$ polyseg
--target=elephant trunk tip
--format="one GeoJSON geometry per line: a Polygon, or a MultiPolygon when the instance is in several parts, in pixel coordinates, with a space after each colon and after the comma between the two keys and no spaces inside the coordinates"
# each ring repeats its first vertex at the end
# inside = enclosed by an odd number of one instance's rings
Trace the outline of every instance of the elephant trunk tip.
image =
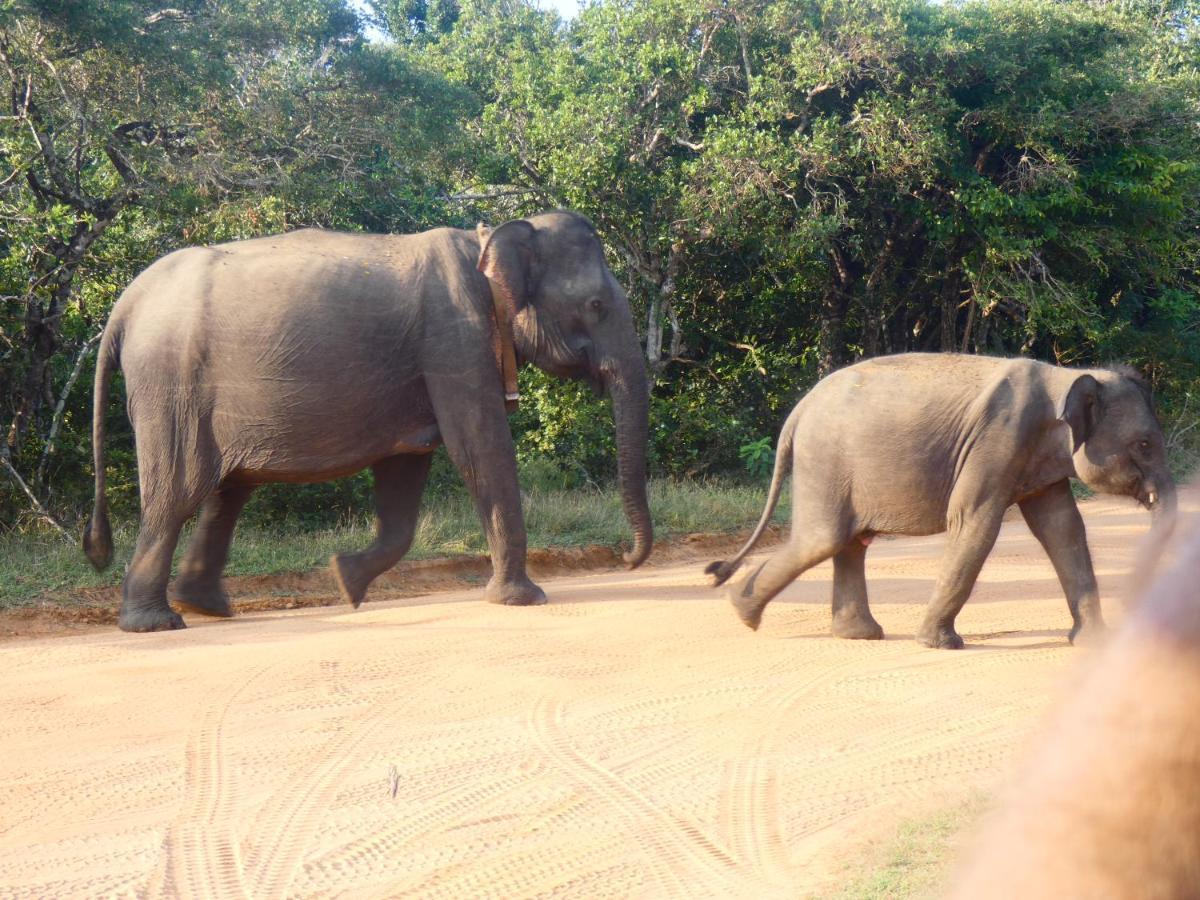
{"type": "Polygon", "coordinates": [[[1150,512],[1152,525],[1156,527],[1168,526],[1173,523],[1177,509],[1177,497],[1173,486],[1167,486],[1160,492],[1151,491],[1147,499],[1150,512]]]}
{"type": "Polygon", "coordinates": [[[648,540],[636,540],[634,547],[630,551],[623,554],[623,559],[626,564],[628,569],[632,570],[637,568],[644,563],[650,554],[652,547],[652,542],[648,540]]]}
{"type": "Polygon", "coordinates": [[[714,576],[712,587],[717,587],[725,583],[733,574],[739,565],[738,561],[734,561],[718,560],[711,563],[705,568],[705,573],[714,576]]]}

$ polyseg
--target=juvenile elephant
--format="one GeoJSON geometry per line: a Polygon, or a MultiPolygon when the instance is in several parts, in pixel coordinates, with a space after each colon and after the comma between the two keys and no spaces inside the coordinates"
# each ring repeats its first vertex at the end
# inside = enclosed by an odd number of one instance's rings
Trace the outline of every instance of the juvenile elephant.
{"type": "Polygon", "coordinates": [[[1132,369],[1075,370],[1033,361],[952,354],[903,354],[866,360],[827,376],[797,404],[782,428],[766,508],[751,539],[732,560],[712,563],[706,570],[723,584],[759,539],[771,517],[789,468],[793,475],[793,519],[790,542],[729,591],[741,621],[756,630],[768,602],[801,573],[831,556],[834,562],[833,634],[846,638],[879,639],[884,635],[868,607],[864,563],[869,542],[877,534],[924,535],[949,531],[949,541],[929,609],[916,637],[925,646],[958,649],[964,645],[953,626],[995,541],[1006,509],[1015,502],[1050,558],[1064,590],[1073,621],[1070,638],[1104,626],[1084,526],[1067,482],[1074,475],[1095,491],[1132,496],[1157,514],[1175,506],[1175,488],[1166,463],[1164,441],[1146,385],[1132,369]]]}
{"type": "Polygon", "coordinates": [[[412,541],[432,451],[443,441],[474,498],[491,550],[494,572],[484,594],[489,601],[514,605],[544,603],[546,595],[526,575],[526,536],[506,405],[514,399],[516,364],[526,360],[559,377],[584,379],[613,398],[620,494],[635,537],[627,562],[637,567],[652,550],[652,530],[645,489],[648,390],[646,374],[626,296],[607,267],[598,236],[587,219],[569,212],[551,212],[476,232],[444,228],[402,237],[312,230],[175,252],[154,263],[131,283],[115,306],[100,345],[94,396],[95,509],[84,535],[84,551],[98,569],[111,562],[112,544],[105,499],[104,414],[112,372],[119,366],[124,375],[140,475],[141,520],[137,544],[124,581],[118,626],[132,632],[184,627],[167,602],[168,573],[181,527],[199,508],[201,515],[171,592],[178,606],[217,617],[233,614],[221,578],[237,516],[259,483],[322,481],[373,468],[378,535],[367,551],[336,555],[330,563],[343,597],[357,607],[373,579],[401,559],[412,541]]]}

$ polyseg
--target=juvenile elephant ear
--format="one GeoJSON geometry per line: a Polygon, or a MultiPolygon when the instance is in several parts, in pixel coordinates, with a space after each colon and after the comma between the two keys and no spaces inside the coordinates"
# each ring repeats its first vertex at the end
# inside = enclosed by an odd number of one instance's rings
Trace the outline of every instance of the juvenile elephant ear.
{"type": "Polygon", "coordinates": [[[1100,418],[1100,384],[1092,375],[1085,374],[1078,377],[1072,385],[1058,409],[1058,419],[1067,423],[1070,428],[1073,440],[1073,452],[1078,451],[1079,447],[1090,438],[1100,418]]]}
{"type": "Polygon", "coordinates": [[[508,304],[510,315],[514,315],[525,307],[532,294],[536,275],[535,228],[526,220],[512,220],[489,232],[481,225],[478,230],[481,241],[481,249],[477,267],[497,288],[508,304]]]}

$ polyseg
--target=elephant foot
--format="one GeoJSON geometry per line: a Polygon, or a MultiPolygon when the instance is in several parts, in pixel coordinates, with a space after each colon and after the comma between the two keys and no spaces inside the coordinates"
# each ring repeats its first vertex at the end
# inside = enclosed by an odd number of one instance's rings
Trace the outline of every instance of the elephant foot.
{"type": "Polygon", "coordinates": [[[729,598],[740,620],[750,629],[755,630],[759,628],[767,602],[757,600],[751,595],[745,595],[736,587],[730,589],[728,593],[729,598]]]}
{"type": "Polygon", "coordinates": [[[884,636],[883,627],[869,614],[856,613],[851,615],[834,615],[832,625],[832,632],[835,637],[846,639],[869,640],[882,640],[884,636]]]}
{"type": "Polygon", "coordinates": [[[1075,646],[1094,646],[1103,640],[1107,630],[1103,619],[1097,618],[1084,620],[1074,625],[1068,635],[1069,643],[1075,646]]]}
{"type": "Polygon", "coordinates": [[[938,649],[951,649],[955,650],[964,648],[964,642],[961,636],[954,630],[953,626],[923,626],[916,636],[917,642],[927,647],[938,649]]]}
{"type": "Polygon", "coordinates": [[[484,598],[487,602],[510,606],[529,606],[542,605],[547,602],[547,597],[542,589],[526,577],[512,581],[503,581],[494,575],[485,589],[484,598]]]}
{"type": "Polygon", "coordinates": [[[229,618],[235,614],[228,595],[219,584],[205,586],[197,582],[190,582],[180,578],[171,590],[171,598],[175,604],[183,610],[209,616],[229,618]]]}
{"type": "Polygon", "coordinates": [[[363,574],[353,554],[336,554],[330,558],[330,565],[334,579],[343,600],[351,604],[354,608],[358,608],[364,600],[369,584],[374,579],[363,574]]]}
{"type": "Polygon", "coordinates": [[[186,627],[183,618],[164,603],[162,605],[148,608],[132,609],[122,608],[119,613],[117,623],[121,630],[129,632],[150,632],[182,629],[186,627]]]}

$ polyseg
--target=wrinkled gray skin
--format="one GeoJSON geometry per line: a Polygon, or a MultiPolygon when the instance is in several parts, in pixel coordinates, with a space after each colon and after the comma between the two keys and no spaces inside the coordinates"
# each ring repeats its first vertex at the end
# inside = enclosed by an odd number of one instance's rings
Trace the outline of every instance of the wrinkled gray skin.
{"type": "Polygon", "coordinates": [[[650,552],[653,534],[645,494],[648,383],[627,299],[604,261],[602,247],[589,221],[573,213],[553,212],[507,223],[487,235],[446,228],[403,237],[309,231],[174,252],[143,271],[118,300],[102,339],[95,388],[96,509],[84,535],[84,551],[99,569],[112,559],[104,481],[104,410],[113,368],[123,369],[140,475],[141,517],[137,546],[124,580],[119,626],[128,631],[175,629],[185,624],[166,602],[169,567],[181,527],[199,509],[199,519],[171,592],[178,606],[214,616],[233,614],[220,580],[238,514],[256,486],[268,482],[316,482],[373,468],[378,536],[368,550],[333,557],[332,567],[343,596],[357,607],[373,579],[401,559],[411,543],[432,452],[443,441],[473,496],[489,542],[494,571],[485,598],[509,605],[543,604],[546,595],[526,575],[526,535],[498,357],[490,279],[509,303],[517,357],[563,378],[582,378],[614,399],[620,492],[635,535],[629,565],[638,566],[650,552]]]}
{"type": "Polygon", "coordinates": [[[766,528],[789,468],[793,477],[793,521],[790,541],[729,591],[741,621],[757,629],[767,603],[804,571],[832,556],[834,565],[832,633],[842,638],[879,639],[884,635],[868,606],[864,566],[868,543],[877,534],[925,535],[947,531],[949,540],[931,603],[916,637],[925,646],[958,649],[964,645],[953,626],[996,539],[1005,510],[1015,502],[1049,556],[1065,592],[1072,618],[1071,641],[1103,628],[1098,593],[1084,527],[1067,480],[1075,476],[1097,492],[1133,496],[1157,514],[1174,509],[1176,491],[1166,464],[1164,441],[1146,386],[1131,370],[1076,370],[1033,361],[950,354],[905,354],[868,360],[829,375],[798,403],[782,428],[766,510],[752,538],[734,559],[709,565],[718,585],[729,578],[766,528]]]}

